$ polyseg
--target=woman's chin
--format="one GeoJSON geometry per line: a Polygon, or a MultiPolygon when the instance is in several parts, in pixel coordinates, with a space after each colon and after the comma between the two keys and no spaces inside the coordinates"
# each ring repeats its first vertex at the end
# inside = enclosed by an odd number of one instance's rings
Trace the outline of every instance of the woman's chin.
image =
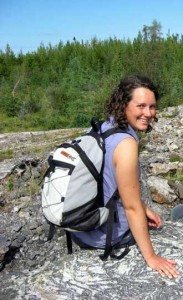
{"type": "Polygon", "coordinates": [[[140,131],[146,131],[148,128],[149,124],[146,124],[142,125],[136,126],[135,130],[140,131]]]}

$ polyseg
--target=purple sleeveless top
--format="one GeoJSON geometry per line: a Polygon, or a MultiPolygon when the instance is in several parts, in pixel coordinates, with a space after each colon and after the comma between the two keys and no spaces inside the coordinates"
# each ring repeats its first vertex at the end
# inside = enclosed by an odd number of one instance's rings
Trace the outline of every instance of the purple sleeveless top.
{"type": "MultiPolygon", "coordinates": [[[[112,195],[117,188],[116,178],[115,173],[115,169],[113,165],[113,153],[116,147],[123,139],[128,138],[133,136],[136,141],[139,141],[137,136],[134,130],[129,125],[128,130],[131,134],[125,133],[117,133],[110,136],[105,140],[106,153],[105,154],[105,160],[103,178],[104,202],[105,204],[109,200],[112,195]]],[[[102,225],[102,226],[95,230],[87,232],[72,232],[72,236],[84,243],[90,246],[98,248],[104,248],[106,240],[106,224],[102,225]]],[[[129,228],[129,227],[121,199],[117,200],[117,222],[114,223],[113,228],[112,245],[118,243],[123,235],[129,228]]],[[[102,133],[109,129],[114,127],[114,125],[111,118],[109,122],[104,122],[102,125],[102,133]]]]}

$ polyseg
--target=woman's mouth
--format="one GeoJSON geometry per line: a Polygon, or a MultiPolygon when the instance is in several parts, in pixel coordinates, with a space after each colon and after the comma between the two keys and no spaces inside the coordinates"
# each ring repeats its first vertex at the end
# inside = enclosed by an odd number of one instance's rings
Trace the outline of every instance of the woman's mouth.
{"type": "Polygon", "coordinates": [[[141,117],[140,121],[145,125],[149,125],[149,120],[147,119],[142,119],[141,117]]]}

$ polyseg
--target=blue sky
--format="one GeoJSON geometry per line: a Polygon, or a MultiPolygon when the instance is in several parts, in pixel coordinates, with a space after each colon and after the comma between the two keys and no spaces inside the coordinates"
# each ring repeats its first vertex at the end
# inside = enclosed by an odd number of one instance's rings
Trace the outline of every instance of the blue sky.
{"type": "Polygon", "coordinates": [[[40,46],[41,42],[46,46],[51,43],[52,47],[60,42],[72,41],[74,36],[79,41],[90,41],[94,36],[101,40],[111,37],[115,37],[120,39],[127,38],[133,39],[142,29],[144,25],[151,25],[154,19],[161,23],[164,37],[170,32],[170,34],[182,34],[183,30],[183,0],[114,0],[23,0],[0,0],[0,49],[4,51],[8,43],[15,54],[19,53],[21,49],[23,53],[34,51],[40,46]]]}

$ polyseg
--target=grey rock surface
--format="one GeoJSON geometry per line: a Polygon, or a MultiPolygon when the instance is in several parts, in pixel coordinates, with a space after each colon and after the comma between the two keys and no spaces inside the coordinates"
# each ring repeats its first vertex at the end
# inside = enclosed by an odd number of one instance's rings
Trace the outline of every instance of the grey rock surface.
{"type": "Polygon", "coordinates": [[[176,279],[163,278],[156,272],[147,267],[137,246],[133,246],[127,256],[122,261],[110,260],[104,262],[100,260],[99,255],[101,251],[82,251],[74,244],[74,254],[67,256],[65,233],[58,227],[52,241],[47,241],[49,227],[42,215],[41,204],[41,180],[47,165],[48,154],[59,144],[64,140],[69,139],[85,130],[81,129],[73,130],[60,130],[48,132],[24,133],[0,134],[0,142],[1,150],[5,151],[11,149],[13,153],[13,158],[0,161],[0,283],[0,300],[36,300],[99,299],[142,300],[146,299],[183,300],[183,222],[178,204],[182,206],[182,184],[180,163],[170,161],[172,157],[177,159],[182,163],[183,155],[182,151],[183,147],[182,141],[183,133],[183,105],[176,108],[168,108],[159,115],[159,122],[154,126],[154,130],[141,139],[144,145],[140,157],[142,169],[141,178],[141,191],[143,200],[163,217],[164,225],[161,231],[150,230],[151,239],[157,253],[161,255],[176,261],[181,275],[176,279]],[[180,179],[173,182],[163,177],[173,170],[169,175],[174,176],[177,171],[180,179]],[[154,200],[163,198],[166,202],[162,204],[154,200]],[[156,179],[158,186],[153,181],[149,182],[153,175],[156,179]],[[165,192],[170,191],[168,197],[165,192]]]}
{"type": "Polygon", "coordinates": [[[183,234],[183,228],[182,223],[175,223],[173,227],[171,222],[166,221],[162,231],[151,231],[151,239],[158,254],[165,256],[170,259],[176,260],[181,274],[180,277],[175,280],[161,277],[159,274],[149,269],[145,263],[136,245],[132,247],[128,255],[122,261],[110,260],[104,262],[100,260],[98,256],[102,251],[91,251],[79,250],[76,246],[72,255],[66,255],[65,250],[63,246],[65,237],[61,237],[59,241],[55,242],[54,249],[56,259],[51,260],[48,253],[47,260],[41,267],[37,265],[32,268],[21,269],[18,261],[12,270],[8,268],[0,273],[1,281],[1,290],[0,299],[4,300],[19,299],[45,299],[52,300],[89,299],[93,300],[102,299],[116,299],[123,300],[136,299],[140,300],[159,299],[183,300],[183,242],[182,238],[183,234]]]}

